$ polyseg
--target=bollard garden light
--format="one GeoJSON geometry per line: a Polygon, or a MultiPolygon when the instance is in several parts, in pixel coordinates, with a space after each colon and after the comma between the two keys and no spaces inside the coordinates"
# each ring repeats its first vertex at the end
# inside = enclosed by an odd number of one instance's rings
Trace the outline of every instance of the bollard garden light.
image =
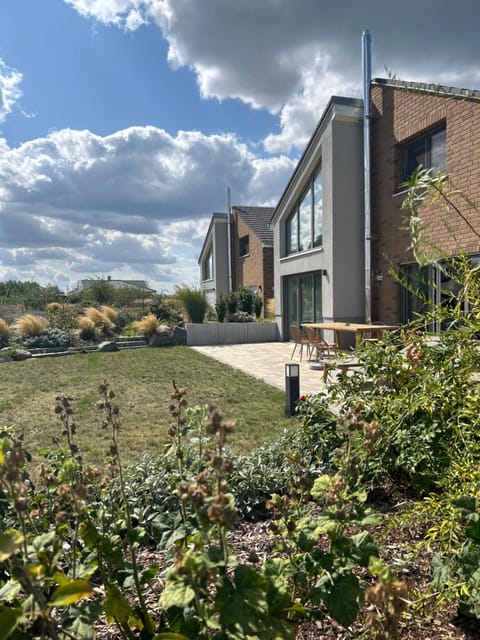
{"type": "Polygon", "coordinates": [[[285,388],[286,396],[285,413],[291,416],[293,414],[300,395],[299,372],[300,368],[298,364],[290,363],[285,363],[285,388]]]}

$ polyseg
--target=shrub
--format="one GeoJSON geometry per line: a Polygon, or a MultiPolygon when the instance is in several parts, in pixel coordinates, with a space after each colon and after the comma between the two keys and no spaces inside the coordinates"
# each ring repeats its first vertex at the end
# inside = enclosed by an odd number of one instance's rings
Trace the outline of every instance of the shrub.
{"type": "Polygon", "coordinates": [[[147,338],[155,335],[160,325],[158,318],[153,314],[149,313],[140,320],[133,323],[136,330],[142,335],[147,338]]]}
{"type": "Polygon", "coordinates": [[[61,347],[65,348],[71,345],[71,337],[69,333],[57,328],[47,328],[42,333],[37,336],[32,336],[23,338],[22,343],[25,348],[33,349],[34,348],[54,348],[61,347]]]}
{"type": "Polygon", "coordinates": [[[226,297],[226,305],[227,309],[228,319],[230,322],[230,319],[237,310],[238,308],[238,297],[236,293],[236,292],[231,291],[226,297]]]}
{"type": "Polygon", "coordinates": [[[229,321],[232,322],[250,322],[254,321],[254,317],[246,312],[242,311],[237,311],[229,316],[229,321]]]}
{"type": "Polygon", "coordinates": [[[260,296],[256,295],[254,298],[254,312],[257,319],[259,319],[261,316],[263,304],[263,302],[260,296]]]}
{"type": "Polygon", "coordinates": [[[248,314],[251,315],[253,314],[254,300],[254,295],[251,289],[244,286],[240,286],[237,292],[238,300],[238,306],[239,310],[248,314]]]}
{"type": "Polygon", "coordinates": [[[177,287],[176,295],[181,302],[190,322],[195,323],[203,323],[207,309],[207,302],[204,293],[200,290],[195,289],[185,286],[181,287],[177,287]]]}
{"type": "Polygon", "coordinates": [[[49,324],[50,327],[60,329],[67,332],[71,332],[76,328],[77,324],[78,310],[76,306],[67,304],[61,305],[57,303],[51,303],[56,306],[48,305],[47,309],[49,324]]]}
{"type": "Polygon", "coordinates": [[[149,311],[155,315],[162,322],[169,325],[183,325],[183,318],[178,307],[179,303],[175,298],[171,298],[164,296],[158,296],[149,306],[149,311]]]}
{"type": "Polygon", "coordinates": [[[38,336],[48,327],[48,321],[45,317],[29,314],[25,314],[16,320],[13,326],[16,331],[22,336],[38,336]]]}
{"type": "Polygon", "coordinates": [[[215,309],[217,317],[218,322],[224,322],[226,316],[227,310],[227,306],[225,296],[223,293],[219,293],[215,305],[215,309]]]}

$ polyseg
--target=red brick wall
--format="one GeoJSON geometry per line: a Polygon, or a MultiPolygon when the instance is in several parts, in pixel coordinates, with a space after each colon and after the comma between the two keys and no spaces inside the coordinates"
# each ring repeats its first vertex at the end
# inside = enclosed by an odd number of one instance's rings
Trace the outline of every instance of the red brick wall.
{"type": "MultiPolygon", "coordinates": [[[[394,195],[399,189],[401,170],[401,146],[404,142],[438,124],[446,123],[446,154],[447,172],[454,185],[474,200],[480,202],[480,100],[442,96],[398,88],[373,85],[371,90],[372,110],[371,144],[372,160],[371,186],[372,190],[372,272],[384,274],[381,284],[374,280],[372,286],[372,318],[390,322],[399,322],[399,284],[387,273],[391,267],[415,260],[408,248],[410,240],[408,232],[400,230],[406,212],[400,209],[405,195],[394,195]]],[[[426,226],[424,237],[450,255],[480,252],[480,241],[458,215],[436,203],[422,206],[421,217],[426,226]]],[[[475,227],[480,231],[480,216],[469,215],[475,227]]]]}
{"type": "Polygon", "coordinates": [[[273,247],[263,247],[261,241],[238,214],[234,211],[234,220],[232,237],[234,265],[234,272],[233,287],[237,290],[240,286],[257,287],[261,286],[263,294],[264,310],[268,299],[273,298],[273,247]],[[245,257],[240,257],[239,252],[240,240],[245,235],[249,235],[249,254],[245,257]]]}

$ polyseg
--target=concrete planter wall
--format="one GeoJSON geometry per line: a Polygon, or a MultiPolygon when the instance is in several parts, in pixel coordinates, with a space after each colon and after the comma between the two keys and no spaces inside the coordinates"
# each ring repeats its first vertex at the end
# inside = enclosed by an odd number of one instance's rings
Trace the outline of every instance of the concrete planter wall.
{"type": "Polygon", "coordinates": [[[266,342],[274,342],[279,340],[279,336],[278,325],[273,322],[247,322],[245,323],[218,323],[186,324],[187,342],[188,346],[227,344],[255,343],[266,342]]]}

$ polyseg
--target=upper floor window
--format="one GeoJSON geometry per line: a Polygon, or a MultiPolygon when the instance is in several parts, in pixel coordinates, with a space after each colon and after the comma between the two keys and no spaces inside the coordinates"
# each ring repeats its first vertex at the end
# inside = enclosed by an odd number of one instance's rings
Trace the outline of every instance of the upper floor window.
{"type": "Polygon", "coordinates": [[[249,255],[249,236],[247,235],[242,237],[241,237],[239,241],[239,253],[240,257],[243,257],[249,255]]]}
{"type": "Polygon", "coordinates": [[[208,280],[213,279],[213,250],[211,247],[208,252],[204,261],[203,274],[203,279],[208,280]]]}
{"type": "Polygon", "coordinates": [[[446,167],[446,130],[444,126],[435,129],[416,137],[403,145],[402,149],[403,161],[403,170],[402,177],[403,181],[408,180],[415,169],[420,165],[425,169],[432,169],[432,172],[445,171],[446,167]]]}
{"type": "Polygon", "coordinates": [[[323,194],[321,168],[311,178],[306,189],[294,207],[293,210],[286,223],[286,255],[309,250],[313,248],[322,246],[323,238],[323,194]]]}

